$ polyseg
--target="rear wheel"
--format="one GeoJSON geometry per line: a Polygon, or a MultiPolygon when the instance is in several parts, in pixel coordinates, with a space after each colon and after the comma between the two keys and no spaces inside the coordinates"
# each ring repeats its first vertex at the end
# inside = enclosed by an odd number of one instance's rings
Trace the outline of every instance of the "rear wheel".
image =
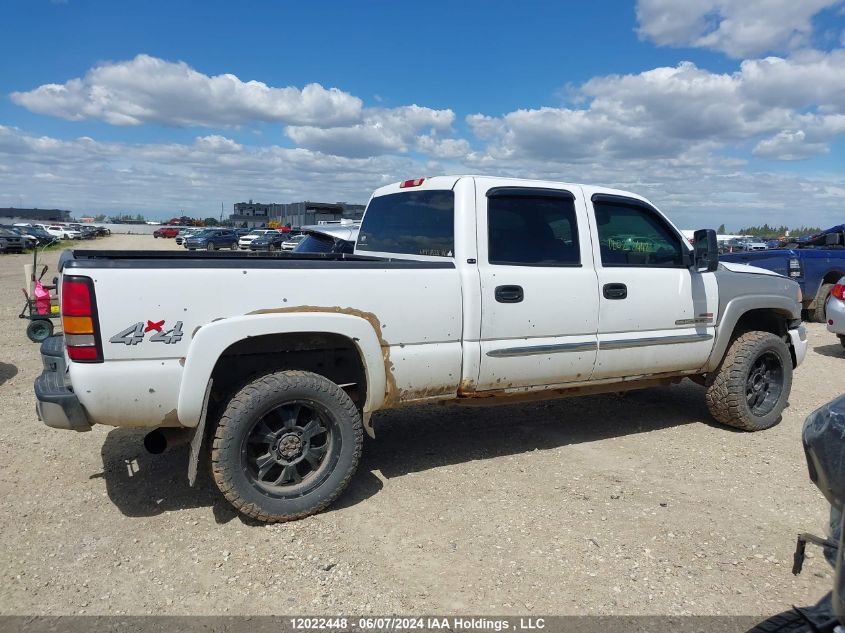
{"type": "Polygon", "coordinates": [[[839,335],[839,340],[843,348],[845,348],[845,336],[841,335],[839,335]]]}
{"type": "Polygon", "coordinates": [[[264,376],[246,385],[230,401],[221,417],[215,432],[211,457],[213,476],[220,490],[231,504],[244,514],[262,521],[275,522],[297,519],[316,513],[328,506],[347,486],[359,462],[363,440],[363,427],[359,413],[348,395],[334,383],[314,373],[299,371],[284,371],[264,376]]]}
{"type": "Polygon", "coordinates": [[[814,309],[810,311],[810,316],[813,321],[819,323],[826,323],[826,318],[825,309],[827,300],[829,299],[834,284],[828,283],[823,283],[819,288],[816,298],[814,309]]]}
{"type": "Polygon", "coordinates": [[[739,336],[730,346],[716,371],[708,375],[706,382],[706,400],[709,411],[719,422],[742,430],[755,431],[767,429],[780,422],[782,411],[786,406],[791,389],[792,377],[792,359],[788,348],[781,338],[769,332],[753,331],[739,336]]]}

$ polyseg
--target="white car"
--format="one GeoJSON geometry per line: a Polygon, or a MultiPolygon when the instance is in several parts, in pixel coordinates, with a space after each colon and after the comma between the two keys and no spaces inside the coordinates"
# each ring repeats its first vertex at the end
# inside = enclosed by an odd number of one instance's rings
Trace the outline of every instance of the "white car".
{"type": "Polygon", "coordinates": [[[833,287],[830,295],[825,306],[825,313],[828,331],[837,334],[843,347],[845,347],[845,277],[842,277],[833,287]]]}
{"type": "Polygon", "coordinates": [[[254,229],[247,234],[240,237],[238,244],[239,249],[244,250],[248,250],[253,241],[257,238],[261,236],[275,231],[275,229],[254,229]]]}
{"type": "Polygon", "coordinates": [[[290,236],[283,242],[281,246],[281,250],[286,251],[292,251],[307,237],[303,234],[290,236]]]}
{"type": "Polygon", "coordinates": [[[59,225],[52,225],[45,228],[49,234],[60,239],[77,239],[75,240],[83,239],[81,233],[67,227],[59,225]]]}
{"type": "Polygon", "coordinates": [[[186,238],[190,236],[195,234],[204,229],[200,228],[194,227],[192,228],[187,228],[183,229],[176,235],[175,240],[175,244],[184,246],[184,242],[186,238]]]}

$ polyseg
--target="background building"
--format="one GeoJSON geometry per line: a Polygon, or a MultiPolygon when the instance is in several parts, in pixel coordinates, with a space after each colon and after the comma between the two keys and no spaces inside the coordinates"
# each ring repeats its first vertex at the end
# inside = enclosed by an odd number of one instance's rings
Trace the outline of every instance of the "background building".
{"type": "Polygon", "coordinates": [[[326,203],[306,201],[291,203],[256,203],[251,200],[247,202],[242,202],[233,204],[233,213],[229,219],[235,226],[253,228],[265,226],[271,221],[276,221],[283,225],[289,225],[293,227],[316,224],[322,221],[336,221],[342,219],[361,219],[366,205],[354,204],[348,204],[344,202],[326,203]]]}
{"type": "Polygon", "coordinates": [[[42,223],[49,222],[68,222],[71,218],[71,212],[66,210],[54,209],[37,209],[15,208],[0,208],[0,218],[11,218],[20,221],[30,221],[42,223]]]}

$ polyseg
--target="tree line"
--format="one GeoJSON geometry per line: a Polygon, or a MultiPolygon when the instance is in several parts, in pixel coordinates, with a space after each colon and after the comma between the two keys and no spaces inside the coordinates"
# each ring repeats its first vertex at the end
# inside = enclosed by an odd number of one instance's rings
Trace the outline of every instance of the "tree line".
{"type": "MultiPolygon", "coordinates": [[[[761,226],[750,226],[739,229],[735,234],[744,235],[748,235],[760,238],[774,239],[783,237],[787,235],[794,237],[815,235],[823,230],[819,227],[814,227],[802,226],[791,228],[784,226],[769,226],[767,223],[761,226]]],[[[728,232],[724,224],[721,224],[717,230],[718,234],[727,234],[728,232]]]]}

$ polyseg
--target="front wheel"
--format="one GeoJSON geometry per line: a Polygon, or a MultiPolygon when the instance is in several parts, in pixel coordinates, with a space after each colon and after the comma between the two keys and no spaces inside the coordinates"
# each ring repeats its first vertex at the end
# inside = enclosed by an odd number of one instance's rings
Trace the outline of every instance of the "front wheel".
{"type": "Polygon", "coordinates": [[[207,245],[206,250],[209,251],[214,251],[215,249],[214,244],[210,242],[207,245]]]}
{"type": "Polygon", "coordinates": [[[839,340],[843,348],[845,348],[845,335],[839,335],[839,340]]]}
{"type": "Polygon", "coordinates": [[[319,512],[336,499],[347,486],[359,463],[363,441],[363,427],[359,413],[349,396],[336,384],[317,374],[301,371],[282,371],[261,377],[243,387],[229,402],[216,427],[211,456],[212,470],[217,486],[231,504],[243,514],[262,521],[275,522],[294,520],[319,512]]]}
{"type": "Polygon", "coordinates": [[[785,342],[775,334],[761,331],[751,331],[740,336],[733,341],[716,371],[706,376],[706,402],[711,415],[721,423],[748,431],[765,430],[780,422],[782,412],[786,406],[791,389],[793,368],[791,354],[785,342]]]}

